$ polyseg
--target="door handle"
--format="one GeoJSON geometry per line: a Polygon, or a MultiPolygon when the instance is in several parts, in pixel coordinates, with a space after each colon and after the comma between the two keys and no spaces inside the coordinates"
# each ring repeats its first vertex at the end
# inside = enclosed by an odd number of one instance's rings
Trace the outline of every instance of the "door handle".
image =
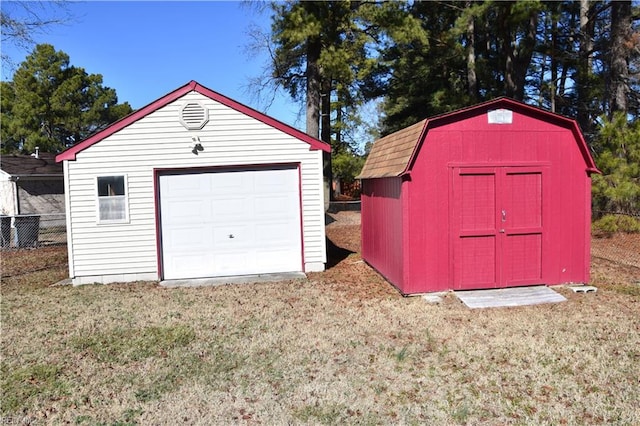
{"type": "Polygon", "coordinates": [[[506,217],[507,213],[506,210],[502,210],[501,213],[502,218],[502,222],[506,222],[506,217]]]}

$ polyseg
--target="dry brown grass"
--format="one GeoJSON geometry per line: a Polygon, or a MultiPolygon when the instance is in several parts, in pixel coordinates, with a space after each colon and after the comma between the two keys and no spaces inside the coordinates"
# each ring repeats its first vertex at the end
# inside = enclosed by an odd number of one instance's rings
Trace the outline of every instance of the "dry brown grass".
{"type": "Polygon", "coordinates": [[[340,220],[327,228],[334,246],[329,271],[313,274],[305,281],[199,288],[163,289],[152,283],[75,287],[49,285],[65,276],[64,253],[57,249],[3,253],[2,306],[2,417],[51,424],[292,424],[640,424],[640,377],[640,295],[636,268],[621,269],[605,261],[594,262],[594,282],[599,288],[597,293],[575,294],[565,288],[557,289],[569,300],[565,303],[505,309],[469,310],[451,294],[434,306],[417,297],[404,298],[360,260],[358,224],[342,225],[340,220]],[[48,269],[20,275],[20,270],[40,269],[35,265],[50,265],[48,269]]]}

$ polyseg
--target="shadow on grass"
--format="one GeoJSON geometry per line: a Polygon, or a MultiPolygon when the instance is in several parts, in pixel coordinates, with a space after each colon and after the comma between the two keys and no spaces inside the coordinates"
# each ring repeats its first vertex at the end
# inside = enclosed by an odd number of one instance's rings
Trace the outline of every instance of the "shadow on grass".
{"type": "Polygon", "coordinates": [[[354,252],[336,245],[328,238],[326,239],[327,253],[327,258],[326,269],[329,269],[335,266],[341,262],[354,252]]]}

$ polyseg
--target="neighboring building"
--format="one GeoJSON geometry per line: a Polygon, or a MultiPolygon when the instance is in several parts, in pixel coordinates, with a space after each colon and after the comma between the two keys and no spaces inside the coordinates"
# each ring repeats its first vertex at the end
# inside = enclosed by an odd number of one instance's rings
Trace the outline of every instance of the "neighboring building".
{"type": "Polygon", "coordinates": [[[506,98],[495,100],[425,120],[376,141],[360,176],[362,183],[362,257],[404,294],[444,291],[589,281],[590,254],[591,174],[598,172],[576,121],[506,98]]]}
{"type": "Polygon", "coordinates": [[[110,126],[59,155],[57,161],[63,161],[67,202],[67,229],[70,276],[74,284],[191,278],[290,272],[322,271],[326,262],[324,221],[323,152],[331,151],[328,145],[302,132],[192,81],[110,126]]]}
{"type": "Polygon", "coordinates": [[[63,167],[55,162],[55,154],[37,152],[31,155],[1,155],[0,160],[0,214],[7,216],[38,214],[65,213],[63,167]]]}

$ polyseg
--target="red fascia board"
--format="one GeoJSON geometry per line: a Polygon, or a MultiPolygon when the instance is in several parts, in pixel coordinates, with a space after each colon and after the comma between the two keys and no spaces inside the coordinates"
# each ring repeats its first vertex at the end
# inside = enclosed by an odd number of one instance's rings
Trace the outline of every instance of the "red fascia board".
{"type": "Polygon", "coordinates": [[[521,111],[525,110],[533,116],[537,116],[542,120],[551,122],[570,129],[576,139],[586,165],[586,172],[590,174],[594,173],[601,174],[601,171],[597,168],[588,148],[586,141],[575,120],[562,115],[541,109],[507,97],[501,97],[465,108],[446,113],[429,118],[426,122],[417,144],[404,171],[399,176],[408,175],[424,142],[429,129],[440,126],[455,120],[457,116],[473,115],[479,111],[488,111],[488,107],[510,107],[521,111]]]}
{"type": "Polygon", "coordinates": [[[269,116],[220,94],[199,84],[194,80],[175,90],[114,123],[103,130],[93,135],[56,156],[56,162],[67,160],[75,160],[78,153],[146,116],[183,96],[191,91],[195,91],[220,103],[247,115],[296,138],[309,144],[311,150],[321,150],[327,152],[331,151],[330,145],[312,137],[299,130],[269,116]]]}

